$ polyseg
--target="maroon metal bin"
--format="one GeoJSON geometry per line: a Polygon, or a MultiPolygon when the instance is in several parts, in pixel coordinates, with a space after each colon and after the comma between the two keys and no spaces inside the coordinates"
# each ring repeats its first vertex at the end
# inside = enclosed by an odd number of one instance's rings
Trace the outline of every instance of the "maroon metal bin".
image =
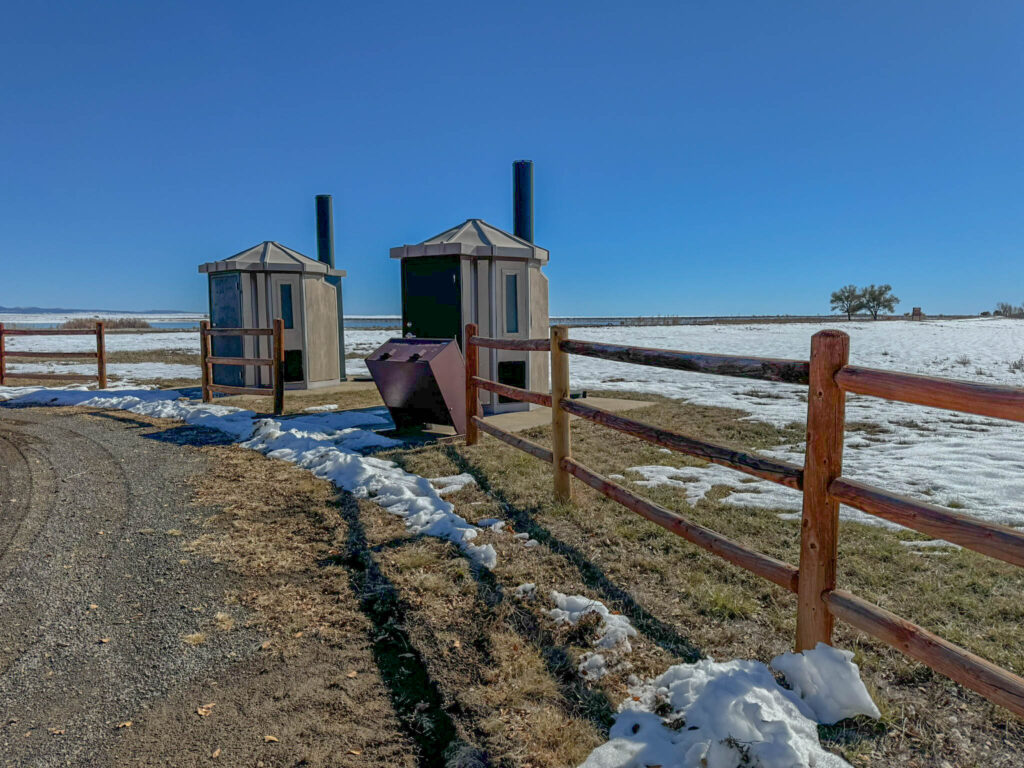
{"type": "Polygon", "coordinates": [[[385,404],[389,409],[396,426],[401,429],[431,424],[447,424],[453,426],[459,434],[465,434],[465,364],[457,342],[451,339],[392,338],[366,358],[366,363],[385,404]]]}

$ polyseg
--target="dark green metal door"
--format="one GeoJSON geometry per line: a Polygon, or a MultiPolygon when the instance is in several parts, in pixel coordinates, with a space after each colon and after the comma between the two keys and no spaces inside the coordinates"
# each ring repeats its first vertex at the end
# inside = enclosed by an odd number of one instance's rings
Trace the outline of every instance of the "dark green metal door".
{"type": "Polygon", "coordinates": [[[460,262],[458,256],[406,258],[402,260],[402,281],[403,335],[411,334],[418,338],[431,338],[456,339],[462,346],[461,327],[461,279],[460,262]]]}

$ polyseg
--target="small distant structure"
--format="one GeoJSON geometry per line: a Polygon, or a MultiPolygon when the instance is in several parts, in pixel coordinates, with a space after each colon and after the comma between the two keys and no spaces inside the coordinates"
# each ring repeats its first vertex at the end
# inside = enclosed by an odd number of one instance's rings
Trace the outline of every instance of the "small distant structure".
{"type": "MultiPolygon", "coordinates": [[[[283,376],[287,389],[313,389],[339,384],[344,356],[340,338],[339,315],[340,280],[346,273],[326,263],[306,256],[275,241],[265,241],[225,259],[199,265],[199,272],[209,275],[210,320],[212,328],[272,328],[274,319],[283,318],[285,354],[283,376]]],[[[212,338],[214,356],[272,358],[271,338],[260,336],[222,336],[212,338]]],[[[214,364],[213,383],[227,386],[270,387],[270,369],[265,367],[214,364]]]]}
{"type": "MultiPolygon", "coordinates": [[[[549,337],[548,280],[540,269],[549,262],[549,251],[534,244],[533,209],[533,162],[526,160],[513,163],[513,234],[478,219],[469,219],[419,243],[391,248],[390,257],[401,260],[402,335],[420,338],[455,339],[464,352],[463,331],[467,323],[476,323],[481,336],[508,339],[545,338],[549,337]]],[[[544,353],[489,349],[480,361],[480,376],[521,388],[543,391],[549,390],[548,355],[544,353]]],[[[485,413],[527,409],[529,405],[481,391],[485,413]]]]}
{"type": "Polygon", "coordinates": [[[912,320],[922,320],[924,316],[921,307],[913,307],[911,317],[912,320]]]}

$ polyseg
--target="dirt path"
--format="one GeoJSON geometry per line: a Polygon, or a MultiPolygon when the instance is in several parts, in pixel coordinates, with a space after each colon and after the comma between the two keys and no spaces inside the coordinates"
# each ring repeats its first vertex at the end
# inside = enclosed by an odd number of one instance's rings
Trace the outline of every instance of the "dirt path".
{"type": "Polygon", "coordinates": [[[211,469],[211,449],[184,445],[217,442],[215,433],[106,413],[46,408],[0,410],[0,766],[210,765],[215,756],[219,765],[353,765],[375,751],[388,764],[409,766],[407,743],[395,726],[387,696],[372,672],[372,657],[358,625],[346,642],[328,643],[294,633],[280,642],[284,628],[252,619],[252,610],[234,596],[253,592],[253,578],[186,545],[202,536],[218,508],[192,504],[195,480],[211,469]],[[360,678],[346,685],[346,670],[359,670],[360,678]],[[215,702],[210,715],[199,716],[198,707],[215,702]],[[366,714],[367,723],[353,720],[357,710],[366,714]]]}

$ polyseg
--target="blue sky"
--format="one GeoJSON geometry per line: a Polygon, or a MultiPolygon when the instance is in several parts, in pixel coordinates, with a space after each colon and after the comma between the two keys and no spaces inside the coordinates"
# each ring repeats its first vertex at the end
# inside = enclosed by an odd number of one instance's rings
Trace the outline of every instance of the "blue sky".
{"type": "Polygon", "coordinates": [[[338,265],[346,269],[346,312],[379,315],[399,310],[399,273],[387,249],[423,239],[472,216],[511,230],[511,161],[524,157],[536,161],[536,241],[550,250],[551,308],[557,314],[719,314],[827,312],[829,291],[846,283],[891,282],[904,311],[976,312],[1001,300],[1024,303],[1024,4],[1007,2],[398,3],[232,3],[7,3],[0,32],[0,305],[205,309],[205,289],[196,267],[270,238],[315,256],[313,195],[334,194],[338,265]]]}

